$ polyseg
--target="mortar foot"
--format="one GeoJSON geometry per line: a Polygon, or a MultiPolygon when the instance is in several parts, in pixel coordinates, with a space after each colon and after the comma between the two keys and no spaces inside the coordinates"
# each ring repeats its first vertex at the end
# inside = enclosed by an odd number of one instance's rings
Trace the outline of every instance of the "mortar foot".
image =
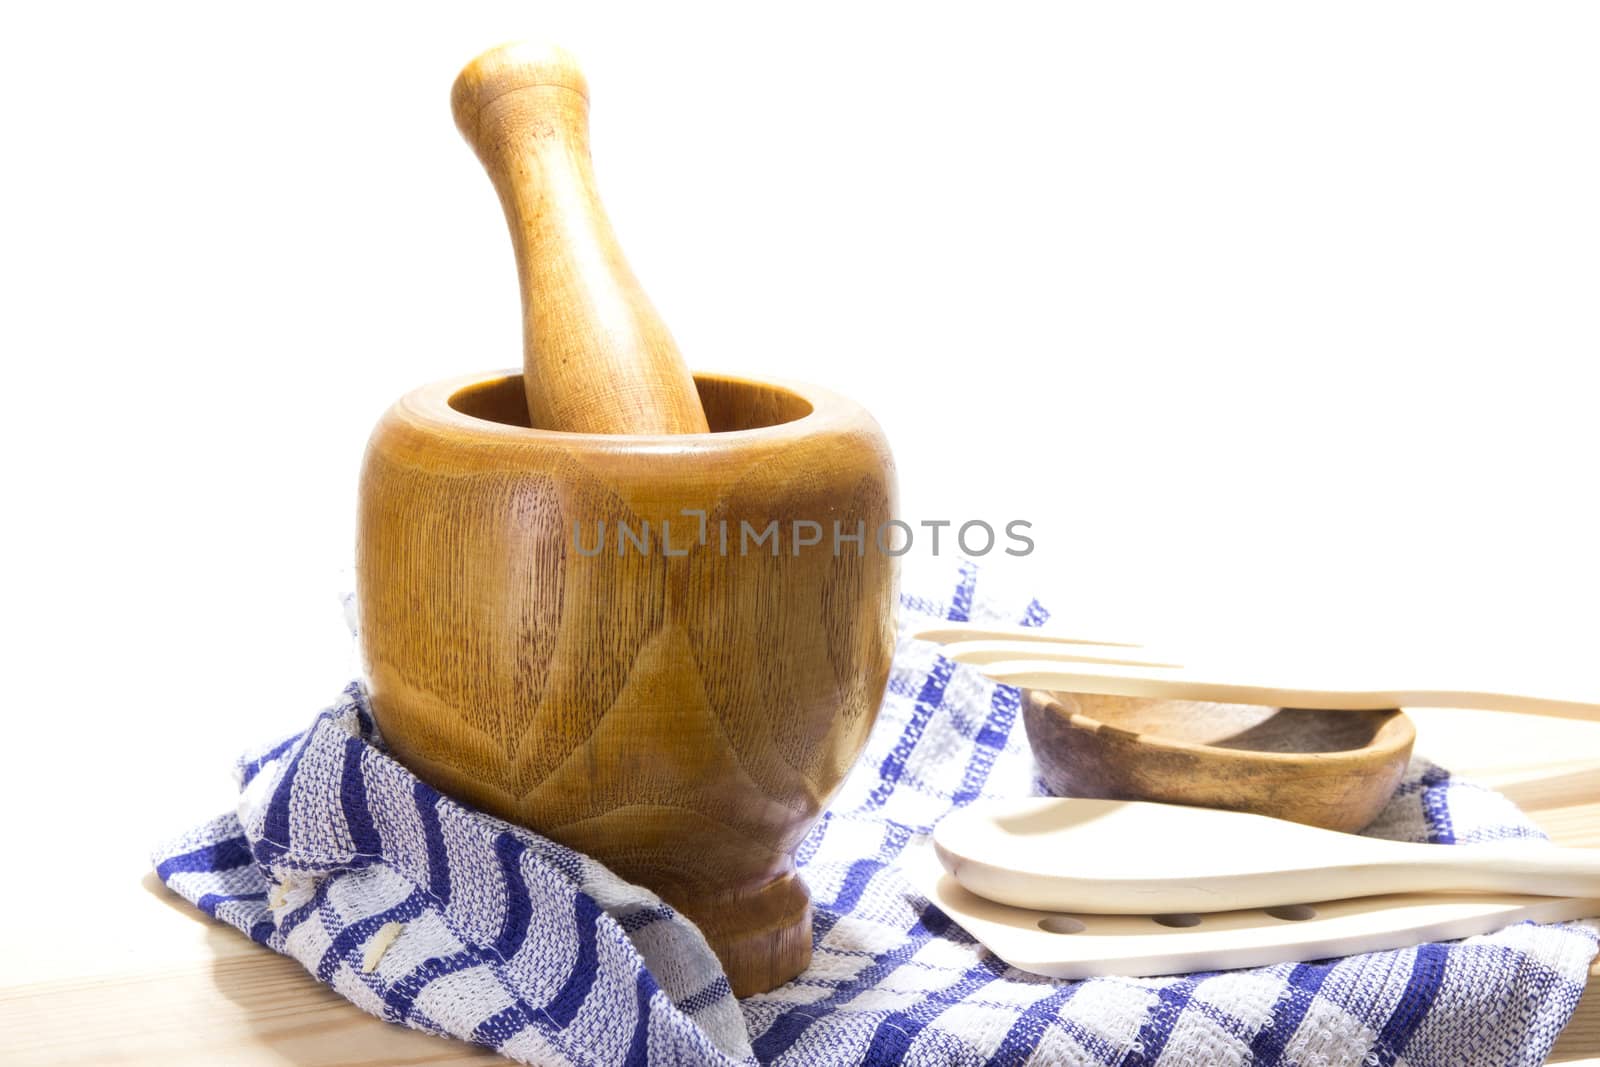
{"type": "Polygon", "coordinates": [[[798,874],[787,874],[752,892],[723,895],[686,904],[668,901],[697,924],[724,967],[735,997],[743,997],[766,992],[798,976],[809,964],[812,952],[812,912],[808,890],[798,874]]]}

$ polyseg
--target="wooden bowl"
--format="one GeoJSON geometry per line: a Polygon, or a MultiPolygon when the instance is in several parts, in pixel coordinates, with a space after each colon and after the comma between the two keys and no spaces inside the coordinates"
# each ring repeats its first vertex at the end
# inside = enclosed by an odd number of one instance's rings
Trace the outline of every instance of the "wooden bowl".
{"type": "Polygon", "coordinates": [[[361,479],[357,573],[363,655],[377,723],[393,754],[423,779],[456,798],[592,855],[622,876],[649,887],[698,924],[723,962],[736,995],[748,995],[786,982],[810,962],[810,900],[791,855],[856,758],[882,699],[894,644],[895,560],[871,542],[894,512],[894,468],[882,433],[864,409],[826,390],[701,374],[696,382],[712,433],[640,436],[530,430],[521,375],[496,372],[427,386],[404,397],[383,418],[371,438],[361,479]],[[740,547],[744,522],[758,536],[776,521],[778,538],[740,547]],[[864,527],[867,543],[830,543],[835,520],[849,537],[864,527]],[[795,522],[819,524],[823,543],[802,546],[814,531],[795,522]],[[648,549],[635,540],[648,522],[648,549]]]}
{"type": "Polygon", "coordinates": [[[1051,792],[1059,795],[1168,802],[1245,811],[1348,832],[1364,829],[1387,803],[1403,776],[1415,738],[1414,725],[1402,711],[1327,711],[1128,698],[1030,690],[1023,693],[1024,724],[1041,773],[1051,792]]]}

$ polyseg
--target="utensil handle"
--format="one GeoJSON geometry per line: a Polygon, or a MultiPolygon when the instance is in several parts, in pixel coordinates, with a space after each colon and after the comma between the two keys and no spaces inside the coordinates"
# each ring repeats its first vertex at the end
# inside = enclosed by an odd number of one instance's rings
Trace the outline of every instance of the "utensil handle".
{"type": "Polygon", "coordinates": [[[456,124],[485,167],[501,201],[511,233],[520,278],[524,320],[524,380],[531,424],[537,428],[577,432],[640,434],[704,433],[708,428],[695,385],[669,333],[625,261],[594,187],[588,137],[588,87],[571,55],[550,44],[507,44],[478,56],[459,73],[451,94],[456,124]]]}
{"type": "Polygon", "coordinates": [[[973,664],[980,672],[999,682],[1017,687],[1166,700],[1182,700],[1341,710],[1369,710],[1396,707],[1432,707],[1506,711],[1600,722],[1600,701],[1528,696],[1497,689],[1440,689],[1373,686],[1302,687],[1257,680],[1233,680],[1219,674],[1201,674],[1199,670],[1168,670],[1089,662],[1069,663],[1055,660],[1015,659],[973,664]]]}
{"type": "Polygon", "coordinates": [[[1545,847],[1534,843],[1472,845],[1446,848],[1435,845],[1416,845],[1412,854],[1425,867],[1446,875],[1450,884],[1439,887],[1486,892],[1508,892],[1550,896],[1600,897],[1600,849],[1545,847]]]}
{"type": "Polygon", "coordinates": [[[1447,707],[1508,712],[1600,722],[1600,699],[1572,699],[1550,696],[1537,696],[1495,688],[1491,688],[1467,690],[1432,690],[1416,692],[1403,706],[1428,707],[1447,707]]]}

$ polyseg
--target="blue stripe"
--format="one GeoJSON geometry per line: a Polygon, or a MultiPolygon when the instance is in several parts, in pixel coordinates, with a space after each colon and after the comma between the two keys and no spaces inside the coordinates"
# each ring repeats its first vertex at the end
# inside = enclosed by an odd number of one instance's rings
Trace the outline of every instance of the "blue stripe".
{"type": "Polygon", "coordinates": [[[597,942],[599,917],[604,914],[592,898],[581,892],[575,895],[574,907],[578,954],[566,981],[541,1014],[558,1027],[566,1027],[577,1014],[594,983],[598,970],[598,957],[597,942]]]}
{"type": "Polygon", "coordinates": [[[1020,690],[1007,685],[997,685],[991,699],[991,711],[975,739],[979,748],[964,775],[963,788],[969,791],[972,798],[976,796],[996,755],[1007,744],[1020,704],[1020,690]],[[974,775],[975,767],[981,762],[983,774],[974,775]]]}
{"type": "Polygon", "coordinates": [[[472,1033],[471,1040],[475,1043],[488,1046],[497,1049],[528,1026],[531,1020],[531,1013],[527,1006],[520,1000],[479,1023],[472,1033]]]}
{"type": "Polygon", "coordinates": [[[949,1006],[963,1001],[973,993],[993,982],[1005,972],[1006,965],[993,955],[985,955],[977,967],[966,972],[955,982],[943,989],[924,993],[921,1000],[909,1010],[891,1012],[879,1022],[862,1064],[898,1064],[903,1062],[915,1038],[949,1006]]]}
{"type": "Polygon", "coordinates": [[[449,956],[429,958],[418,965],[408,974],[392,983],[383,993],[386,1018],[394,1022],[405,1022],[412,1013],[414,1000],[426,986],[437,979],[483,964],[485,960],[481,952],[475,949],[468,948],[449,956]]]}
{"type": "Polygon", "coordinates": [[[1038,1046],[1049,1023],[1058,1016],[1062,1007],[1081,987],[1082,983],[1072,982],[1063,984],[1050,994],[1029,1006],[1013,1024],[1000,1045],[987,1061],[988,1067],[1013,1067],[1026,1061],[1038,1046]]]}
{"type": "Polygon", "coordinates": [[[584,873],[584,857],[579,853],[546,838],[539,837],[528,843],[528,849],[544,863],[557,869],[571,881],[574,887],[581,886],[586,879],[584,873]]]}
{"type": "Polygon", "coordinates": [[[453,1037],[460,1036],[442,1026],[423,1012],[413,1009],[406,1025],[412,1028],[442,1036],[453,1037]]]}
{"type": "Polygon", "coordinates": [[[1443,980],[1448,952],[1444,944],[1430,943],[1417,947],[1406,988],[1379,1035],[1376,1050],[1378,1067],[1392,1067],[1433,1004],[1443,980]]]}
{"type": "Polygon", "coordinates": [[[1150,1007],[1146,1020],[1135,1039],[1134,1048],[1120,1067],[1144,1067],[1155,1064],[1160,1058],[1178,1020],[1191,1001],[1200,981],[1217,972],[1209,972],[1203,975],[1193,975],[1156,990],[1156,1003],[1150,1007]]]}
{"type": "MultiPolygon", "coordinates": [[[[578,953],[566,980],[547,1006],[536,1013],[556,1031],[569,1025],[588,996],[598,973],[598,954],[596,941],[601,910],[589,896],[580,892],[575,894],[574,905],[578,953]]],[[[498,1048],[529,1025],[535,1013],[533,1008],[521,1000],[480,1023],[473,1033],[472,1041],[498,1048]]],[[[511,835],[501,834],[503,840],[511,835]]]]}
{"type": "Polygon", "coordinates": [[[1421,802],[1423,814],[1430,827],[1429,843],[1456,844],[1456,837],[1449,809],[1449,799],[1450,773],[1439,768],[1434,768],[1423,775],[1421,782],[1422,788],[1421,802]]]}
{"type": "Polygon", "coordinates": [[[1120,1064],[1124,1051],[1121,1041],[1113,1042],[1102,1032],[1091,1030],[1075,1019],[1061,1017],[1059,1013],[1049,1021],[1057,1026],[1077,1043],[1105,1064],[1120,1064]]]}
{"type": "Polygon", "coordinates": [[[893,695],[909,698],[914,698],[917,688],[912,679],[907,675],[892,675],[886,690],[893,695]]]}
{"type": "MultiPolygon", "coordinates": [[[[258,854],[264,851],[271,852],[260,847],[264,844],[274,846],[280,851],[287,851],[291,846],[290,807],[292,791],[291,787],[310,742],[308,735],[305,744],[300,745],[287,768],[276,784],[264,817],[261,841],[256,844],[258,854]]],[[[308,734],[315,731],[321,723],[320,716],[318,723],[314,724],[308,734]]]]}
{"type": "Polygon", "coordinates": [[[676,1005],[685,1015],[693,1015],[732,995],[729,982],[725,975],[720,974],[699,991],[685,998],[676,1005]]]}
{"type": "Polygon", "coordinates": [[[165,883],[174,875],[180,873],[219,872],[240,868],[251,863],[253,859],[247,838],[240,836],[213,843],[164,860],[156,868],[156,875],[165,883]]]}
{"type": "Polygon", "coordinates": [[[304,735],[296,734],[282,741],[259,757],[245,764],[242,768],[241,785],[248,786],[254,779],[265,765],[278,758],[304,735]]]}
{"type": "Polygon", "coordinates": [[[895,745],[879,766],[879,780],[860,810],[867,811],[882,806],[903,774],[911,755],[938,707],[955,669],[955,663],[940,655],[936,659],[913,706],[913,711],[895,745]]]}
{"type": "Polygon", "coordinates": [[[819,850],[833,819],[832,811],[824,811],[803,839],[795,854],[796,865],[802,867],[809,863],[819,850]]]}
{"type": "MultiPolygon", "coordinates": [[[[979,797],[999,755],[1007,745],[1020,708],[1021,691],[1014,687],[997,685],[992,694],[989,713],[974,738],[975,747],[964,771],[961,784],[951,799],[952,807],[964,806],[979,797]]],[[[1048,613],[1036,599],[1031,601],[1021,620],[1021,626],[1036,627],[1048,619],[1048,613]]]]}
{"type": "Polygon", "coordinates": [[[205,893],[195,903],[198,908],[215,919],[217,906],[227,902],[244,901],[265,902],[267,898],[267,892],[255,892],[251,893],[229,894],[205,893]]]}
{"type": "Polygon", "coordinates": [[[330,982],[340,962],[352,954],[382,927],[391,922],[407,922],[417,917],[424,909],[427,897],[419,890],[414,890],[404,900],[390,908],[347,925],[333,939],[321,958],[315,972],[319,982],[330,982]]]}
{"type": "Polygon", "coordinates": [[[960,807],[966,805],[979,796],[998,756],[1005,746],[1020,707],[1020,690],[1010,686],[996,685],[991,698],[991,710],[977,736],[974,750],[963,773],[962,782],[952,797],[952,807],[960,807]]]}
{"type": "Polygon", "coordinates": [[[641,907],[614,917],[626,934],[632,934],[645,927],[661,921],[669,920],[676,914],[670,906],[662,905],[641,907]]]}
{"type": "Polygon", "coordinates": [[[503,881],[507,896],[506,909],[501,931],[491,947],[503,960],[510,960],[523,945],[531,919],[531,905],[520,867],[520,860],[526,846],[511,832],[501,832],[495,840],[494,850],[501,864],[503,881]]]}
{"type": "Polygon", "coordinates": [[[751,1044],[755,1055],[760,1062],[768,1062],[790,1049],[818,1018],[877,984],[882,978],[914,956],[927,942],[942,935],[960,936],[964,934],[936,907],[930,905],[921,911],[900,945],[872,958],[872,962],[857,973],[851,981],[834,990],[829,996],[807,1004],[794,1006],[776,1017],[764,1033],[751,1044]]]}
{"type": "Polygon", "coordinates": [[[655,986],[648,971],[641,967],[635,981],[637,1012],[633,1033],[629,1048],[623,1061],[623,1067],[645,1067],[648,1063],[648,1039],[650,1020],[650,1002],[655,986]]]}
{"type": "Polygon", "coordinates": [[[1225,1000],[1220,1004],[1207,1000],[1198,998],[1191,1001],[1190,1011],[1200,1017],[1215,1023],[1218,1030],[1226,1034],[1240,1045],[1244,1045],[1254,1038],[1259,1028],[1239,1018],[1231,1010],[1234,1006],[1231,1001],[1225,1000]]]}
{"type": "Polygon", "coordinates": [[[947,609],[945,605],[917,595],[902,592],[899,597],[900,605],[909,613],[936,618],[942,618],[947,609]]]}
{"type": "Polygon", "coordinates": [[[1251,1062],[1257,1067],[1276,1067],[1281,1061],[1288,1043],[1297,1031],[1325,979],[1332,969],[1331,964],[1301,963],[1291,969],[1286,979],[1287,985],[1271,1013],[1271,1026],[1258,1031],[1250,1045],[1251,1062]]]}
{"type": "MultiPolygon", "coordinates": [[[[956,664],[941,655],[937,657],[914,704],[913,712],[891,752],[886,756],[879,768],[880,780],[859,810],[867,811],[883,805],[904,772],[911,755],[942,700],[956,664]]],[[[976,566],[965,561],[961,567],[961,575],[946,617],[954,621],[968,621],[976,584],[976,566]]]]}
{"type": "Polygon", "coordinates": [[[898,856],[908,844],[913,835],[931,833],[933,827],[930,825],[914,828],[893,820],[883,820],[884,836],[879,852],[881,856],[891,859],[898,856]]]}
{"type": "Polygon", "coordinates": [[[353,737],[345,739],[343,770],[340,793],[340,802],[355,851],[361,857],[379,857],[382,853],[382,841],[371,814],[366,793],[366,786],[362,770],[362,760],[367,747],[365,742],[353,737]]]}
{"type": "Polygon", "coordinates": [[[439,793],[419,780],[414,783],[413,795],[423,833],[428,863],[429,892],[443,905],[449,902],[451,895],[448,852],[443,835],[438,811],[439,793]]]}
{"type": "Polygon", "coordinates": [[[885,868],[887,864],[883,861],[875,859],[864,859],[853,862],[847,870],[838,894],[834,900],[824,905],[817,906],[832,911],[847,913],[854,910],[874,875],[885,868]]]}

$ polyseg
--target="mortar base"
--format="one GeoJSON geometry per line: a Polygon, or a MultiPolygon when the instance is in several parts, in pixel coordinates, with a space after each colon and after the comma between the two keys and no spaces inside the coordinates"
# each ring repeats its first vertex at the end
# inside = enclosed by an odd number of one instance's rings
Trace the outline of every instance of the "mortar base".
{"type": "Polygon", "coordinates": [[[766,992],[793,979],[809,965],[812,953],[812,912],[808,890],[798,874],[788,874],[767,884],[754,894],[715,897],[685,904],[669,900],[673,907],[695,922],[722,963],[735,996],[743,997],[766,992]]]}

